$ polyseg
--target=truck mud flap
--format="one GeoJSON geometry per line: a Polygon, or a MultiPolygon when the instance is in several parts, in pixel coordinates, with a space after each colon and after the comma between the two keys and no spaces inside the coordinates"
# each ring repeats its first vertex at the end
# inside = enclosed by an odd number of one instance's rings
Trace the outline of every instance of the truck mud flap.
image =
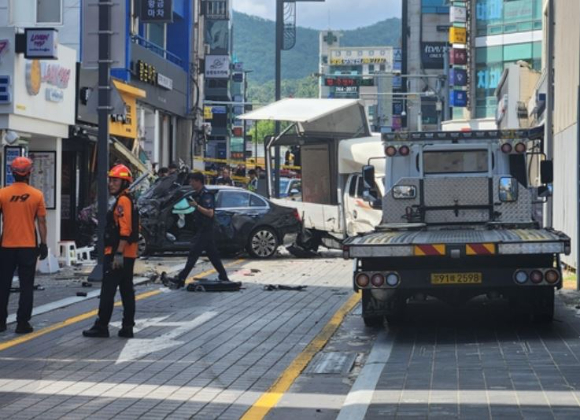
{"type": "Polygon", "coordinates": [[[240,291],[242,284],[241,282],[231,282],[213,281],[204,279],[193,282],[187,285],[187,291],[194,292],[235,292],[240,291]]]}

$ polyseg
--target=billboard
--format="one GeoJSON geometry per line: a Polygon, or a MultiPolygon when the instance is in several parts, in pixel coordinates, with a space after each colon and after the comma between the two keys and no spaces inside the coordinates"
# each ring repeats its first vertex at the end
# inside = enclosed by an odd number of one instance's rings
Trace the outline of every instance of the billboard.
{"type": "Polygon", "coordinates": [[[422,65],[423,69],[444,69],[444,55],[448,50],[448,44],[444,42],[421,42],[422,65]]]}
{"type": "Polygon", "coordinates": [[[209,55],[205,57],[205,78],[214,78],[225,79],[229,78],[230,74],[230,57],[227,55],[209,55]]]}

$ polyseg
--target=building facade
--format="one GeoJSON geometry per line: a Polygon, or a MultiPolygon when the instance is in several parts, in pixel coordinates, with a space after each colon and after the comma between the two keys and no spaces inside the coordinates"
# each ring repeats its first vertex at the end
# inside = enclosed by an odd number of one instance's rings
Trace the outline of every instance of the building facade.
{"type": "Polygon", "coordinates": [[[391,47],[372,46],[368,47],[340,47],[340,33],[329,31],[322,31],[319,36],[320,53],[319,62],[320,79],[319,86],[319,98],[361,99],[364,103],[369,120],[375,131],[400,129],[400,121],[393,119],[394,96],[393,91],[400,88],[401,80],[399,76],[400,68],[396,68],[395,61],[395,49],[391,47]]]}

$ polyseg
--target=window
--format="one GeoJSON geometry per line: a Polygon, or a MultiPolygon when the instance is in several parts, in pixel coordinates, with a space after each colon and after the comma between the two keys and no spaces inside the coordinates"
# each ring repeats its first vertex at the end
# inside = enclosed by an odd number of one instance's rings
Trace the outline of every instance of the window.
{"type": "Polygon", "coordinates": [[[351,179],[350,185],[349,188],[349,196],[354,197],[355,197],[357,190],[358,177],[353,176],[351,179]]]}
{"type": "Polygon", "coordinates": [[[250,196],[247,192],[231,191],[220,191],[218,198],[218,208],[246,208],[250,206],[250,196]]]}
{"type": "Polygon", "coordinates": [[[430,174],[477,173],[488,173],[488,150],[474,150],[472,151],[446,151],[424,152],[423,156],[424,174],[430,174]]]}
{"type": "Polygon", "coordinates": [[[62,0],[36,0],[36,19],[37,23],[42,24],[53,24],[62,25],[62,0]]]}
{"type": "Polygon", "coordinates": [[[214,1],[206,1],[207,8],[206,13],[206,17],[210,19],[228,19],[227,6],[227,1],[218,1],[212,0],[214,1]]]}
{"type": "Polygon", "coordinates": [[[250,207],[268,207],[266,201],[259,197],[253,194],[250,194],[250,207]]]}
{"type": "Polygon", "coordinates": [[[146,24],[146,28],[147,40],[155,45],[164,49],[166,48],[166,25],[161,23],[152,23],[150,24],[146,24]]]}

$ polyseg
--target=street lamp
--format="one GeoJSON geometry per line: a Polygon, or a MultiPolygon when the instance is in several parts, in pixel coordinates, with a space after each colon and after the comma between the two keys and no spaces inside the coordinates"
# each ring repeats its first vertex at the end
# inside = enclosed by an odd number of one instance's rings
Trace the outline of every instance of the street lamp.
{"type": "MultiPolygon", "coordinates": [[[[300,2],[323,2],[326,0],[276,0],[276,27],[275,66],[275,100],[278,101],[281,99],[281,53],[284,48],[284,36],[285,26],[284,15],[285,5],[291,5],[300,2]]],[[[275,145],[274,179],[274,196],[279,199],[280,193],[280,147],[275,145]]],[[[280,123],[276,121],[275,130],[277,136],[280,132],[280,123]]],[[[293,44],[286,49],[290,49],[295,45],[293,44]]],[[[268,167],[270,162],[265,162],[268,167]]],[[[295,10],[293,18],[295,19],[295,10]]],[[[293,29],[295,30],[295,25],[293,29]]]]}

